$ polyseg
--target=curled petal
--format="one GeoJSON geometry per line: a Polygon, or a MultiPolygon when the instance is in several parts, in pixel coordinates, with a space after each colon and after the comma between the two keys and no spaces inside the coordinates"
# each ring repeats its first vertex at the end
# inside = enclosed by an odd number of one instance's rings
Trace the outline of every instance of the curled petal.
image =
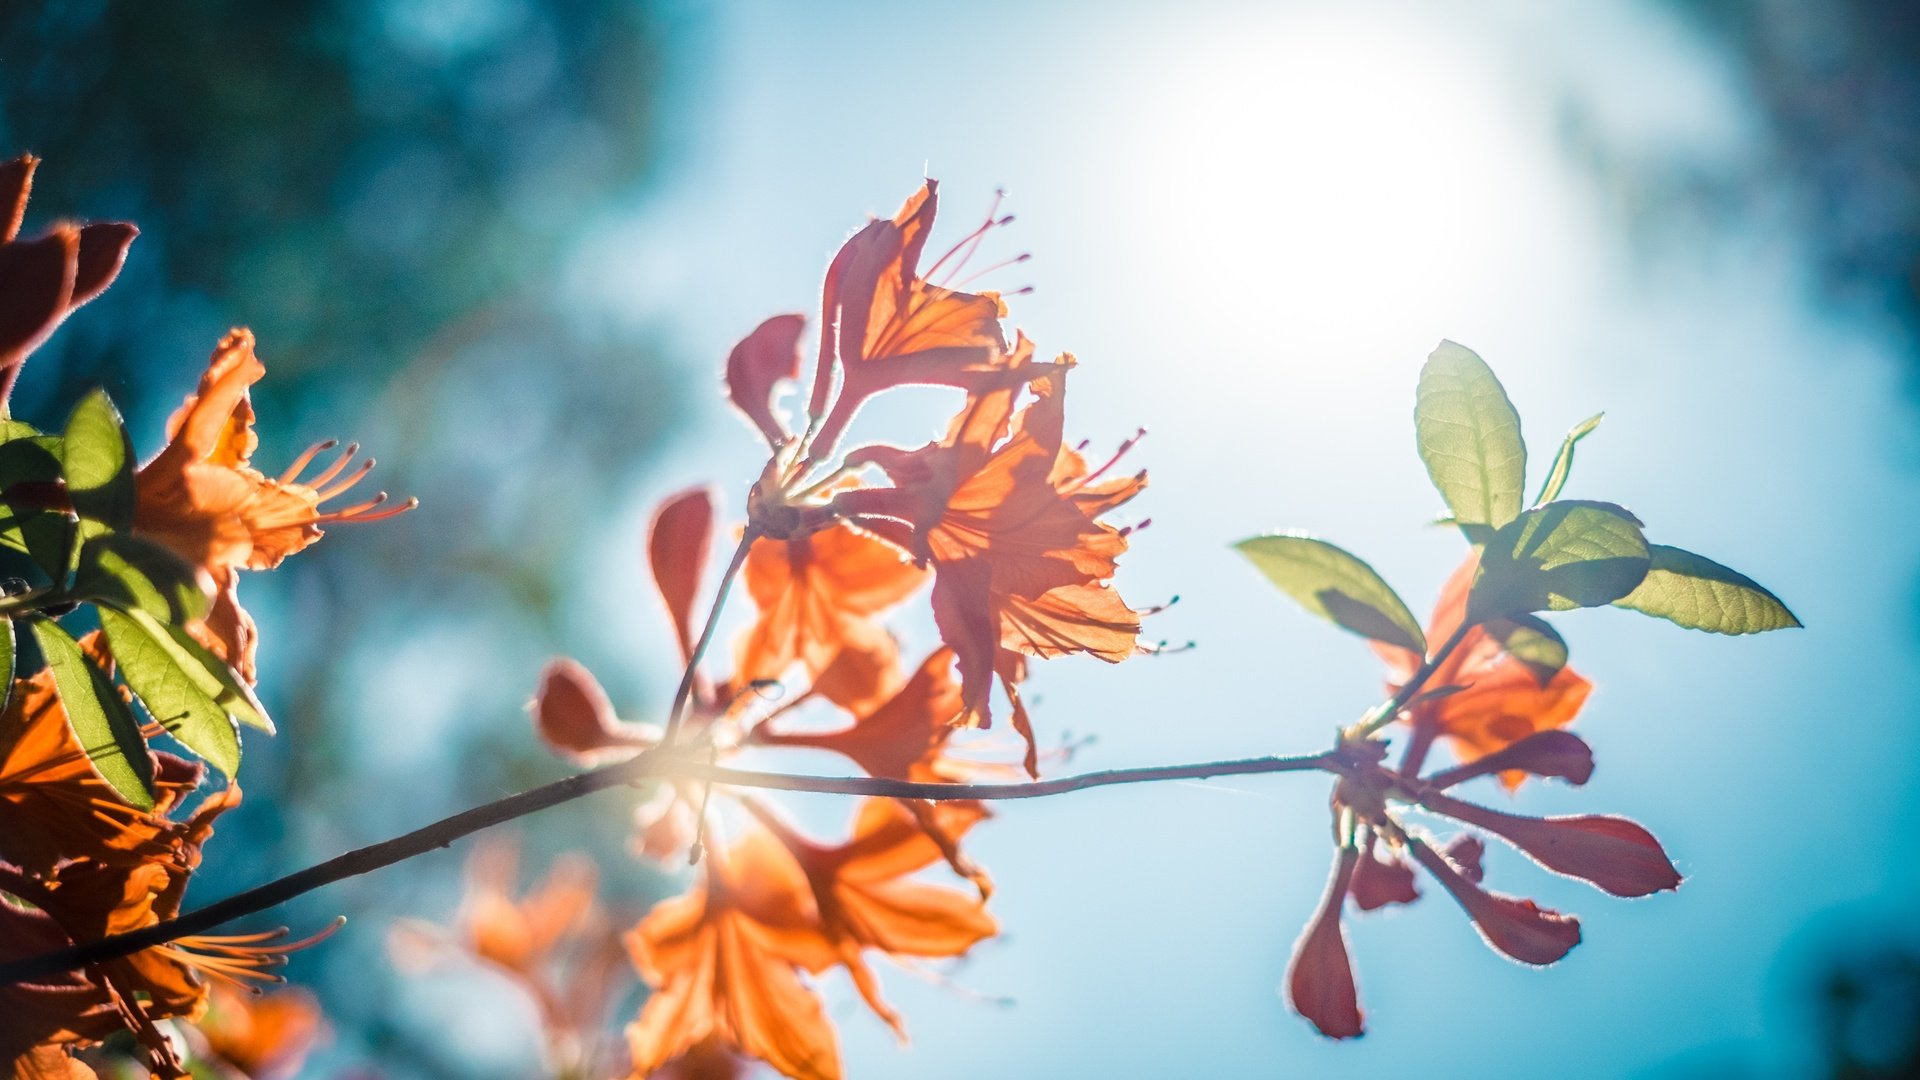
{"type": "Polygon", "coordinates": [[[71,304],[80,239],[78,229],[61,225],[35,241],[10,243],[0,247],[0,366],[18,363],[43,341],[65,316],[71,304]]]}
{"type": "Polygon", "coordinates": [[[80,230],[75,278],[69,309],[76,308],[98,296],[114,281],[123,265],[130,245],[140,232],[130,223],[108,222],[87,225],[80,230]]]}
{"type": "Polygon", "coordinates": [[[1481,936],[1494,949],[1522,963],[1546,967],[1564,957],[1582,939],[1579,924],[1576,918],[1540,907],[1531,900],[1487,892],[1469,880],[1443,856],[1416,839],[1408,844],[1413,855],[1460,904],[1481,936]]]}
{"type": "Polygon", "coordinates": [[[618,719],[604,690],[585,667],[570,659],[557,657],[545,666],[531,707],[538,733],[551,750],[586,765],[631,753],[658,742],[659,733],[643,725],[625,724],[618,719]]]}
{"type": "Polygon", "coordinates": [[[654,578],[673,622],[683,658],[691,658],[695,633],[693,611],[705,570],[712,539],[715,514],[715,501],[711,489],[703,486],[686,489],[666,498],[656,511],[649,529],[648,550],[654,578]]]}
{"type": "Polygon", "coordinates": [[[1447,844],[1444,853],[1448,861],[1469,881],[1478,884],[1484,880],[1483,862],[1485,845],[1476,835],[1462,834],[1447,844]]]}
{"type": "Polygon", "coordinates": [[[733,348],[726,362],[726,378],[730,400],[755,426],[773,447],[780,445],[790,434],[772,411],[772,398],[777,383],[797,378],[800,364],[799,344],[805,323],[804,315],[786,314],[767,319],[733,348]]]}
{"type": "Polygon", "coordinates": [[[1356,907],[1362,911],[1370,911],[1392,904],[1410,904],[1419,898],[1412,867],[1402,857],[1392,856],[1382,859],[1375,851],[1360,855],[1351,884],[1351,896],[1356,907]]]}
{"type": "Polygon", "coordinates": [[[1360,853],[1354,849],[1343,849],[1337,854],[1328,888],[1315,915],[1295,947],[1288,975],[1288,994],[1291,1005],[1323,1035],[1338,1039],[1357,1037],[1365,1032],[1340,917],[1341,909],[1355,875],[1360,853]]]}
{"type": "Polygon", "coordinates": [[[1588,882],[1615,896],[1636,897],[1678,888],[1682,879],[1656,838],[1643,827],[1624,818],[1600,815],[1541,818],[1507,814],[1436,794],[1422,800],[1430,809],[1497,834],[1550,870],[1588,882]]]}
{"type": "Polygon", "coordinates": [[[1578,736],[1565,730],[1548,730],[1534,733],[1507,747],[1465,764],[1434,774],[1427,782],[1437,788],[1448,788],[1469,779],[1489,774],[1516,770],[1538,776],[1565,779],[1575,785],[1583,785],[1590,779],[1594,766],[1591,748],[1578,736]]]}
{"type": "Polygon", "coordinates": [[[23,155],[0,164],[0,243],[10,242],[15,239],[23,222],[34,171],[40,160],[30,155],[23,155]]]}

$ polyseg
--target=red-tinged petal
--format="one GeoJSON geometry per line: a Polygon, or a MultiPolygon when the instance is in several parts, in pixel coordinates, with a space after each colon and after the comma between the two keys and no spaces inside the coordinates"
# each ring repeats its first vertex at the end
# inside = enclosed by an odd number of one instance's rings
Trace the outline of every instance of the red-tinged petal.
{"type": "Polygon", "coordinates": [[[96,297],[114,281],[124,263],[130,245],[140,231],[130,223],[109,222],[86,225],[80,231],[75,281],[69,307],[76,308],[96,297]]]}
{"type": "Polygon", "coordinates": [[[1548,966],[1563,957],[1582,940],[1579,924],[1576,918],[1540,907],[1531,900],[1487,892],[1470,881],[1444,857],[1416,839],[1409,846],[1414,856],[1459,903],[1485,941],[1496,950],[1520,962],[1537,966],[1548,966]]]}
{"type": "Polygon", "coordinates": [[[35,241],[10,243],[0,247],[0,366],[19,363],[51,333],[68,311],[73,293],[80,233],[71,226],[59,226],[35,241]]]}
{"type": "Polygon", "coordinates": [[[1392,904],[1410,904],[1419,898],[1412,867],[1401,857],[1380,858],[1376,851],[1360,855],[1351,884],[1351,896],[1356,907],[1362,911],[1370,911],[1392,904]]]}
{"type": "Polygon", "coordinates": [[[613,757],[628,756],[659,741],[659,733],[643,725],[626,724],[618,719],[604,690],[585,667],[568,658],[555,658],[544,667],[537,692],[531,706],[538,734],[552,751],[583,764],[593,764],[613,757]]]}
{"type": "Polygon", "coordinates": [[[1682,879],[1656,838],[1643,827],[1624,818],[1598,815],[1540,818],[1508,814],[1436,794],[1422,800],[1429,809],[1493,832],[1552,871],[1584,880],[1615,896],[1636,897],[1678,888],[1682,879]]]}
{"type": "Polygon", "coordinates": [[[1485,845],[1479,838],[1470,834],[1462,834],[1448,843],[1444,852],[1447,859],[1466,879],[1477,884],[1484,880],[1483,864],[1485,845]]]}
{"type": "Polygon", "coordinates": [[[1591,748],[1578,736],[1565,730],[1548,730],[1535,733],[1505,748],[1471,762],[1432,775],[1426,782],[1437,788],[1448,788],[1466,780],[1489,774],[1515,770],[1538,776],[1564,779],[1575,785],[1582,785],[1590,779],[1594,766],[1591,748]]]}
{"type": "Polygon", "coordinates": [[[1363,1017],[1358,1004],[1356,986],[1339,916],[1360,859],[1357,850],[1343,849],[1337,854],[1328,888],[1315,915],[1295,947],[1288,975],[1288,994],[1291,1005],[1323,1035],[1337,1039],[1357,1037],[1364,1033],[1363,1017]]]}
{"type": "Polygon", "coordinates": [[[727,360],[726,377],[730,399],[774,447],[790,435],[772,411],[772,397],[778,382],[797,378],[800,364],[799,344],[806,318],[796,313],[770,317],[734,347],[727,360]]]}
{"type": "Polygon", "coordinates": [[[0,164],[0,243],[12,242],[16,237],[23,222],[32,182],[32,176],[40,160],[30,155],[23,155],[0,164]]]}
{"type": "Polygon", "coordinates": [[[712,542],[716,503],[711,489],[703,486],[686,489],[668,497],[656,511],[649,529],[648,551],[655,580],[675,627],[683,658],[691,658],[696,631],[694,611],[712,542]]]}

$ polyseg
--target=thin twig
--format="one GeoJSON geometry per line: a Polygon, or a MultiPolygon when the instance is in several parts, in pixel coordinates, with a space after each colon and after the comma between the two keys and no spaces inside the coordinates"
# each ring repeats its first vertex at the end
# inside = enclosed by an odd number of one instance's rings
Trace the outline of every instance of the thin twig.
{"type": "Polygon", "coordinates": [[[1002,800],[1035,798],[1112,785],[1242,775],[1324,770],[1337,768],[1337,751],[1293,757],[1272,757],[1104,771],[1029,783],[971,784],[924,783],[871,777],[826,777],[762,772],[717,766],[659,749],[644,752],[631,760],[583,773],[463,812],[398,837],[349,852],[268,883],[146,928],[0,964],[0,984],[29,982],[123,956],[185,936],[201,933],[231,920],[268,909],[329,884],[377,870],[451,844],[471,833],[612,787],[668,776],[734,786],[778,790],[934,800],[1002,800]]]}
{"type": "Polygon", "coordinates": [[[701,661],[713,638],[733,581],[739,572],[758,534],[750,524],[744,531],[717,588],[701,634],[689,654],[684,672],[669,711],[663,742],[673,743],[683,719],[683,713],[688,703],[701,661]]]}

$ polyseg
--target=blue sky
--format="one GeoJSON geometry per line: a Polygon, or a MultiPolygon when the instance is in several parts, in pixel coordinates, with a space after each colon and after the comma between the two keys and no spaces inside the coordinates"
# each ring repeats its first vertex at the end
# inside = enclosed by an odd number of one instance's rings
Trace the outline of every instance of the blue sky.
{"type": "MultiPolygon", "coordinates": [[[[1110,445],[1144,425],[1153,486],[1136,511],[1151,518],[1118,582],[1136,604],[1183,597],[1154,632],[1200,646],[1175,658],[1045,665],[1034,680],[1043,733],[1097,736],[1076,769],[1313,750],[1378,695],[1380,670],[1368,650],[1292,609],[1226,546],[1268,528],[1303,527],[1362,553],[1423,612],[1463,549],[1454,536],[1422,526],[1440,506],[1414,454],[1410,414],[1417,367],[1442,336],[1468,343],[1494,365],[1520,408],[1539,472],[1566,427],[1603,408],[1608,420],[1583,447],[1568,494],[1625,502],[1661,541],[1708,553],[1773,586],[1811,629],[1740,640],[1695,635],[1619,611],[1574,612],[1559,623],[1598,690],[1579,724],[1600,762],[1586,789],[1529,786],[1513,805],[1523,812],[1619,812],[1652,827],[1689,877],[1679,894],[1620,902],[1493,851],[1489,882],[1583,917],[1586,943],[1553,971],[1524,970],[1488,952],[1437,888],[1416,908],[1349,924],[1372,1032],[1352,1046],[1320,1041],[1276,995],[1290,946],[1323,889],[1328,855],[1324,782],[1300,776],[1108,790],[1010,807],[973,844],[1002,887],[993,907],[1008,931],[953,976],[995,1006],[897,971],[886,979],[915,1036],[906,1052],[832,979],[826,985],[852,1076],[1105,1075],[1483,1075],[1489,1064],[1565,1076],[1678,1075],[1727,1055],[1789,1064],[1801,1049],[1790,1000],[1809,943],[1895,914],[1916,873],[1887,832],[1915,790],[1914,713],[1899,695],[1916,681],[1913,405],[1872,330],[1831,320],[1809,301],[1793,236],[1768,225],[1670,244],[1657,263],[1634,259],[1607,190],[1567,158],[1555,136],[1559,104],[1577,98],[1622,145],[1752,154],[1754,123],[1712,54],[1664,18],[1632,5],[1415,4],[969,5],[963,10],[738,2],[684,14],[685,47],[698,54],[666,105],[674,163],[645,204],[597,226],[565,288],[592,309],[665,329],[688,378],[714,384],[674,451],[631,496],[601,558],[603,609],[582,610],[670,685],[668,636],[647,605],[636,537],[660,494],[705,479],[743,490],[759,446],[718,395],[717,368],[731,343],[769,313],[811,308],[826,256],[867,213],[888,213],[927,174],[941,179],[947,234],[958,237],[1002,186],[1019,221],[1000,243],[1035,256],[986,284],[1035,287],[1010,318],[1048,349],[1077,354],[1068,435],[1110,445]]],[[[931,414],[929,406],[863,416],[876,437],[931,414]]],[[[828,822],[840,803],[800,809],[828,822]]]]}

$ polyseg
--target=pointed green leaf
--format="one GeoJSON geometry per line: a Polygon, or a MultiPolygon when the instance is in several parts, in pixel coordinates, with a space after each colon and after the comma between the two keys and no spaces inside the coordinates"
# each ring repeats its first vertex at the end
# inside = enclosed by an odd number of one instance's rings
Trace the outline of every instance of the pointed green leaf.
{"type": "Polygon", "coordinates": [[[1534,503],[1535,507],[1544,505],[1558,498],[1570,474],[1577,443],[1597,428],[1604,417],[1604,413],[1599,413],[1575,425],[1566,435],[1550,467],[1540,492],[1534,503]]]}
{"type": "Polygon", "coordinates": [[[49,507],[65,504],[65,496],[60,487],[62,475],[58,441],[30,435],[0,443],[0,492],[6,492],[10,500],[0,504],[0,579],[13,578],[21,582],[12,592],[51,588],[64,579],[72,521],[66,514],[49,507]]]}
{"type": "Polygon", "coordinates": [[[30,625],[34,637],[54,676],[57,692],[71,728],[99,774],[126,802],[140,810],[153,809],[153,763],[131,710],[106,678],[83,654],[75,640],[57,624],[45,618],[32,618],[30,625]]]}
{"type": "Polygon", "coordinates": [[[1802,626],[1789,609],[1768,590],[1741,574],[1695,553],[1662,545],[1651,545],[1651,568],[1642,583],[1628,595],[1614,602],[1618,606],[1666,619],[1686,628],[1735,635],[1802,626]]]}
{"type": "Polygon", "coordinates": [[[1525,485],[1526,455],[1518,415],[1493,371],[1471,349],[1444,340],[1423,366],[1418,385],[1415,414],[1418,448],[1432,480],[1463,530],[1473,526],[1501,527],[1514,519],[1521,511],[1525,485]]]}
{"type": "Polygon", "coordinates": [[[1543,688],[1566,666],[1570,652],[1564,639],[1548,622],[1531,615],[1519,615],[1509,618],[1494,619],[1485,624],[1486,632],[1501,644],[1503,650],[1528,669],[1543,688]]]}
{"type": "Polygon", "coordinates": [[[1425,655],[1425,641],[1421,628],[1397,594],[1367,563],[1337,546],[1308,536],[1286,534],[1253,537],[1235,545],[1269,580],[1311,612],[1361,636],[1425,655]]]}
{"type": "Polygon", "coordinates": [[[253,691],[227,664],[196,640],[182,626],[166,623],[140,609],[121,609],[122,613],[140,625],[158,646],[169,653],[177,667],[188,675],[202,691],[242,724],[273,734],[275,727],[253,691]]]}
{"type": "Polygon", "coordinates": [[[0,444],[23,439],[29,439],[40,434],[38,430],[30,424],[9,418],[2,418],[0,422],[0,444]]]}
{"type": "Polygon", "coordinates": [[[235,721],[210,695],[200,679],[180,665],[176,652],[169,648],[142,623],[112,607],[99,607],[102,624],[122,678],[152,717],[178,741],[231,779],[236,773],[240,763],[241,747],[235,721]]]}
{"type": "Polygon", "coordinates": [[[14,677],[18,666],[15,624],[12,619],[0,618],[0,651],[4,651],[4,656],[0,656],[0,713],[4,713],[6,706],[10,704],[14,686],[14,677]]]}
{"type": "Polygon", "coordinates": [[[202,618],[210,604],[192,567],[164,546],[128,533],[108,533],[93,538],[83,546],[72,589],[75,599],[100,601],[124,609],[139,609],[166,623],[183,624],[202,618]]]}
{"type": "Polygon", "coordinates": [[[1468,617],[1473,623],[1545,610],[1564,610],[1608,604],[1630,593],[1647,575],[1651,557],[1638,519],[1618,505],[1600,502],[1561,501],[1528,511],[1496,532],[1482,551],[1480,569],[1469,595],[1468,617]]]}
{"type": "Polygon", "coordinates": [[[132,527],[135,506],[134,453],[119,413],[104,390],[96,389],[80,400],[70,415],[63,438],[62,457],[63,472],[73,509],[83,521],[122,531],[132,527]]]}

